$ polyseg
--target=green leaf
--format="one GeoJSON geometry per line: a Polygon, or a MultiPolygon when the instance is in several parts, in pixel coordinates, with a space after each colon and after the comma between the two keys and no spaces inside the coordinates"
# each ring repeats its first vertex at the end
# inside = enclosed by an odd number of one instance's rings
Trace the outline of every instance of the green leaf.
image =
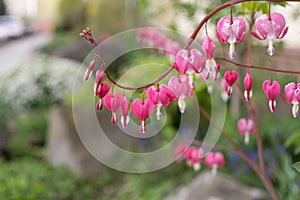
{"type": "Polygon", "coordinates": [[[294,169],[300,173],[300,161],[295,163],[291,166],[294,168],[294,169]]]}
{"type": "Polygon", "coordinates": [[[288,137],[288,138],[285,142],[285,146],[289,147],[293,145],[294,144],[298,145],[300,142],[300,132],[295,132],[295,133],[288,137]]]}

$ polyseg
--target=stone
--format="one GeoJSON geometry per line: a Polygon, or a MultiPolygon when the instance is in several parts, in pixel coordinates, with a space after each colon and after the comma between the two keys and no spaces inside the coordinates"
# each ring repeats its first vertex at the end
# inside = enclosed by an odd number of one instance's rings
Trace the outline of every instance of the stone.
{"type": "Polygon", "coordinates": [[[52,110],[49,120],[47,144],[46,146],[47,159],[54,165],[61,165],[71,169],[71,170],[84,177],[91,177],[101,173],[106,167],[98,161],[89,153],[80,140],[75,128],[74,123],[72,116],[71,108],[64,106],[58,106],[52,110]]]}
{"type": "Polygon", "coordinates": [[[212,176],[211,172],[204,172],[200,174],[191,182],[188,185],[181,188],[174,194],[166,197],[164,200],[242,200],[266,200],[271,199],[266,197],[266,195],[260,190],[256,188],[251,188],[244,185],[235,180],[232,176],[227,175],[219,173],[214,177],[212,176]]]}

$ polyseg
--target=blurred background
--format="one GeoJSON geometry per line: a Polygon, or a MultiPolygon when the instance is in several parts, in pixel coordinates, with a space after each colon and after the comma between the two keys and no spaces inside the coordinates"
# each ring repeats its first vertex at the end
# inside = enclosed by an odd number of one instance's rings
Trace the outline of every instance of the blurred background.
{"type": "MultiPolygon", "coordinates": [[[[246,164],[234,153],[225,153],[227,163],[216,179],[212,179],[205,168],[199,172],[195,172],[183,163],[175,163],[161,170],[144,174],[135,174],[123,173],[106,167],[94,159],[87,151],[79,140],[72,117],[72,90],[77,71],[86,57],[91,51],[93,47],[78,36],[85,27],[90,27],[97,41],[101,42],[113,35],[128,29],[149,26],[167,28],[188,36],[203,16],[224,0],[203,1],[199,0],[79,0],[0,0],[0,158],[0,199],[55,199],[59,200],[76,199],[164,199],[200,199],[239,199],[237,192],[245,199],[267,199],[262,183],[246,164]],[[184,192],[180,193],[181,186],[185,188],[184,192]],[[254,194],[250,188],[256,188],[254,194]],[[182,193],[189,196],[182,197],[182,193]]],[[[266,98],[261,89],[262,82],[266,79],[278,80],[282,85],[299,81],[298,77],[291,75],[274,74],[253,70],[254,86],[253,91],[263,139],[269,175],[284,200],[299,200],[299,174],[290,166],[300,159],[300,132],[299,119],[293,119],[291,115],[291,107],[280,100],[275,114],[269,114],[266,98]]],[[[277,54],[271,58],[266,55],[266,43],[253,41],[251,64],[298,70],[300,62],[298,54],[299,48],[298,40],[300,31],[298,24],[300,7],[297,3],[274,5],[271,9],[281,11],[286,17],[290,29],[285,39],[275,43],[277,54]]],[[[129,150],[137,152],[147,152],[156,147],[162,147],[172,139],[177,131],[180,115],[174,102],[168,110],[168,120],[154,146],[144,139],[133,139],[120,134],[118,130],[110,125],[110,113],[105,111],[98,116],[100,121],[111,133],[111,140],[129,150]]],[[[120,57],[109,67],[111,75],[116,79],[132,67],[150,62],[171,65],[167,57],[153,52],[143,51],[120,57]]],[[[235,94],[228,103],[228,115],[224,129],[235,141],[243,146],[243,150],[253,159],[257,160],[255,140],[247,146],[243,145],[243,138],[237,134],[236,123],[239,118],[247,116],[245,109],[235,94]]],[[[197,92],[199,103],[209,111],[211,107],[206,85],[199,85],[197,92]]],[[[248,17],[250,8],[258,6],[259,10],[256,17],[265,11],[267,4],[263,3],[249,4],[249,9],[244,6],[237,6],[234,10],[234,14],[244,14],[248,17]]],[[[220,16],[229,15],[229,9],[225,9],[210,20],[207,32],[215,39],[215,25],[220,16]]],[[[209,123],[201,116],[197,139],[203,139],[209,123]]],[[[239,61],[245,62],[246,41],[237,47],[239,61]]],[[[216,55],[221,55],[227,47],[216,42],[216,55]]],[[[79,98],[83,98],[92,85],[87,85],[79,98]]],[[[197,41],[201,43],[201,39],[206,33],[202,30],[197,41]]],[[[221,139],[218,144],[229,145],[221,139]]],[[[146,72],[139,77],[148,76],[150,72],[146,72]]],[[[184,43],[178,43],[182,48],[184,43]]],[[[118,49],[121,44],[115,44],[118,49]]]]}

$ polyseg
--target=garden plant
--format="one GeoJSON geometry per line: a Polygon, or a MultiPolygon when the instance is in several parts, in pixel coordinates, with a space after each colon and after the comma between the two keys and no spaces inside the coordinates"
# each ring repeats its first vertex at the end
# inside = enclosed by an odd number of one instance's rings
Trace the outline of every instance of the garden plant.
{"type": "MultiPolygon", "coordinates": [[[[291,118],[297,118],[299,114],[300,92],[300,84],[291,80],[288,84],[284,85],[272,78],[272,74],[278,73],[296,75],[300,75],[300,71],[290,70],[284,66],[280,68],[252,65],[252,40],[261,40],[265,48],[265,56],[270,57],[281,53],[276,41],[283,39],[292,27],[288,27],[285,17],[282,13],[272,11],[272,7],[275,3],[285,6],[288,1],[279,0],[261,1],[239,0],[231,0],[217,6],[202,19],[182,48],[177,42],[167,38],[164,34],[150,28],[139,28],[136,34],[136,42],[150,49],[149,54],[156,50],[158,54],[166,56],[172,63],[170,67],[155,80],[147,84],[136,87],[132,87],[120,84],[111,76],[107,69],[107,65],[101,51],[105,51],[97,42],[89,28],[82,31],[80,36],[92,44],[97,49],[84,75],[84,80],[88,80],[95,71],[94,95],[97,99],[95,107],[100,111],[105,107],[112,113],[111,122],[115,124],[120,123],[124,129],[130,123],[135,123],[138,118],[140,135],[147,134],[148,129],[149,117],[154,113],[156,119],[160,120],[163,116],[161,109],[177,102],[181,114],[185,113],[186,103],[197,90],[199,81],[207,85],[208,94],[218,91],[206,81],[217,82],[222,91],[221,97],[226,103],[234,93],[238,93],[240,99],[247,111],[247,115],[238,120],[236,127],[236,132],[244,137],[244,144],[239,144],[214,121],[209,112],[199,103],[199,109],[201,113],[214,127],[220,131],[221,138],[227,141],[231,146],[205,144],[205,141],[194,140],[192,145],[180,144],[174,153],[178,161],[185,160],[190,167],[199,170],[201,162],[212,169],[212,174],[216,174],[217,169],[226,165],[223,151],[233,152],[239,155],[251,168],[257,175],[273,200],[285,199],[280,196],[267,172],[261,129],[262,124],[258,120],[257,113],[253,97],[252,85],[257,79],[252,73],[254,69],[270,72],[270,79],[263,81],[261,88],[266,97],[266,104],[269,108],[271,114],[276,112],[278,99],[282,98],[291,108],[291,118]],[[220,17],[216,25],[216,38],[208,33],[208,24],[213,16],[221,11],[228,9],[230,15],[220,17]],[[252,159],[244,152],[243,147],[247,145],[250,140],[255,140],[258,161],[252,159]],[[239,62],[239,44],[245,40],[247,41],[245,63],[239,62]],[[201,29],[203,31],[202,50],[191,47],[201,29]],[[131,99],[126,96],[126,91],[139,91],[140,97],[131,99]],[[216,42],[226,46],[226,53],[218,55],[216,42]],[[243,13],[238,15],[234,12],[235,6],[241,6],[248,14],[243,13]],[[170,73],[176,71],[177,75],[171,77],[166,85],[161,83],[170,73]],[[135,121],[131,122],[130,113],[134,116],[135,121]],[[204,150],[208,145],[212,151],[204,150]],[[242,80],[242,85],[237,83],[238,79],[242,80]],[[118,89],[124,93],[116,91],[118,89]],[[246,70],[238,70],[242,68],[246,70]]],[[[300,169],[299,163],[294,163],[295,171],[300,169]]]]}

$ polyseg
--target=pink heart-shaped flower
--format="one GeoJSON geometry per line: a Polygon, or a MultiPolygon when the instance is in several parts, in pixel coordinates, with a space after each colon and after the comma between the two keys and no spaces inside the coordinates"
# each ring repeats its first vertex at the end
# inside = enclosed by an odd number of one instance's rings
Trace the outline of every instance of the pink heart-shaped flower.
{"type": "Polygon", "coordinates": [[[235,83],[238,78],[238,74],[237,71],[233,70],[231,71],[226,71],[224,75],[224,78],[226,82],[227,82],[229,86],[231,86],[235,83]]]}

